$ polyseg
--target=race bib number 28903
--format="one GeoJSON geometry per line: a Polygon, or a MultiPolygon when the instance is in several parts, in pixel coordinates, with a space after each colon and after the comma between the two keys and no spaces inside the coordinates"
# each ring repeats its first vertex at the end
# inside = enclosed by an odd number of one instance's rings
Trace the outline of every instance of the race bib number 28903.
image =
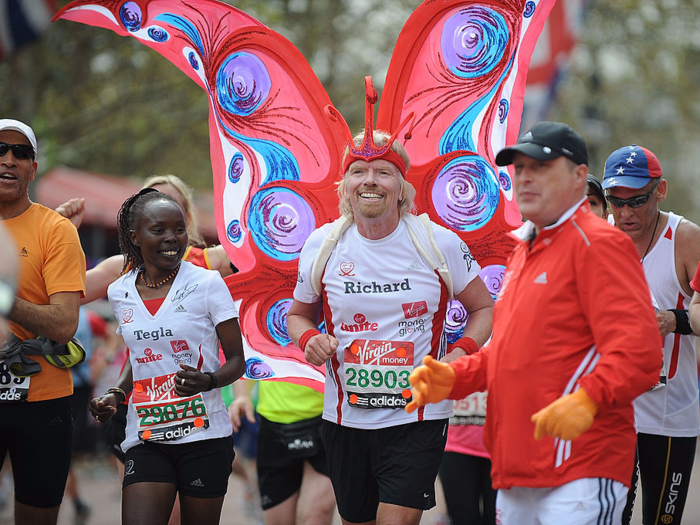
{"type": "Polygon", "coordinates": [[[365,409],[386,408],[403,408],[411,399],[410,384],[408,380],[414,364],[414,347],[412,342],[399,341],[366,340],[358,339],[346,347],[344,353],[344,383],[348,403],[352,406],[365,409]]]}

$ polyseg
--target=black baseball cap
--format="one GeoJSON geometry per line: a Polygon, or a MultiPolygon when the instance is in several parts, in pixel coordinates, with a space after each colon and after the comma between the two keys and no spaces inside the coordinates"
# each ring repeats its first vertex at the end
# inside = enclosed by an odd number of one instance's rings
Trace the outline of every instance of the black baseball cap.
{"type": "Polygon", "coordinates": [[[604,192],[600,181],[596,177],[589,173],[587,176],[587,189],[586,194],[595,194],[601,201],[604,205],[606,202],[604,192]]]}
{"type": "Polygon", "coordinates": [[[496,155],[496,165],[501,166],[512,164],[514,154],[519,152],[538,160],[550,160],[561,156],[565,156],[577,164],[588,164],[587,150],[585,142],[577,132],[566,123],[542,121],[535,124],[524,134],[520,137],[515,145],[504,148],[496,155]]]}

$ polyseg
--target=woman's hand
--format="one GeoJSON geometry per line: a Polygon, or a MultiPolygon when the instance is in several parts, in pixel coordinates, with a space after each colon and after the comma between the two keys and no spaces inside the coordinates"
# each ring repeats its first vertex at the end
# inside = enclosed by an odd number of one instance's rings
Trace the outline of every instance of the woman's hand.
{"type": "Polygon", "coordinates": [[[210,390],[212,383],[212,379],[208,374],[201,372],[195,368],[181,363],[181,370],[176,373],[176,379],[175,390],[176,394],[182,397],[188,397],[197,394],[201,392],[210,390]]]}
{"type": "Polygon", "coordinates": [[[113,393],[107,393],[100,397],[93,398],[90,402],[89,407],[90,412],[96,420],[101,423],[105,423],[116,413],[119,402],[117,396],[113,393]]]}

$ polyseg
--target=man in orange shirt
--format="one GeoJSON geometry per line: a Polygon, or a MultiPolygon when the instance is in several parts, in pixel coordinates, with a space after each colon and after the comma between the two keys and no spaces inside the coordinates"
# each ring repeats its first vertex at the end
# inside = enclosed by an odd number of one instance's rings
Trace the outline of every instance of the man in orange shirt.
{"type": "MultiPolygon", "coordinates": [[[[33,130],[24,123],[10,119],[0,119],[0,219],[14,240],[19,259],[20,273],[13,305],[8,315],[9,331],[22,341],[41,336],[61,344],[69,343],[77,328],[80,299],[85,290],[85,259],[76,230],[69,220],[29,199],[28,186],[37,174],[37,143],[33,130]]],[[[39,372],[27,377],[16,377],[4,360],[0,360],[0,457],[3,461],[8,452],[12,460],[15,489],[15,523],[20,524],[56,524],[71,459],[72,421],[70,396],[73,392],[71,371],[53,366],[41,356],[25,356],[41,367],[39,372]]]]}

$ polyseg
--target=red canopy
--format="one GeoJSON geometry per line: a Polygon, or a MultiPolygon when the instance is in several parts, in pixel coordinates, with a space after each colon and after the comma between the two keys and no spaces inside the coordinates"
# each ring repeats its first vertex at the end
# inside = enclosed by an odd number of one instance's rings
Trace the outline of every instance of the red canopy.
{"type": "MultiPolygon", "coordinates": [[[[72,198],[81,197],[86,200],[86,210],[83,224],[98,225],[111,229],[116,227],[117,214],[124,200],[140,190],[142,183],[140,179],[120,177],[91,172],[87,172],[63,166],[49,170],[40,177],[35,186],[35,200],[43,205],[53,209],[72,198]]],[[[213,211],[213,193],[197,190],[195,196],[200,233],[210,242],[216,242],[217,235],[213,211]]]]}

